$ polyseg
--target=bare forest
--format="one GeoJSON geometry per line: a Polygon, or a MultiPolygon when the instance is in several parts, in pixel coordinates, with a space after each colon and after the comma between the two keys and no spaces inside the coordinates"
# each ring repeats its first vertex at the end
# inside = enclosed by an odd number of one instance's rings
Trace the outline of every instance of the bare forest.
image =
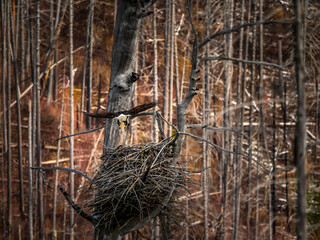
{"type": "Polygon", "coordinates": [[[320,239],[320,4],[317,0],[175,0],[1,0],[0,135],[0,239],[150,239],[154,240],[177,239],[224,239],[313,239],[320,239]]]}

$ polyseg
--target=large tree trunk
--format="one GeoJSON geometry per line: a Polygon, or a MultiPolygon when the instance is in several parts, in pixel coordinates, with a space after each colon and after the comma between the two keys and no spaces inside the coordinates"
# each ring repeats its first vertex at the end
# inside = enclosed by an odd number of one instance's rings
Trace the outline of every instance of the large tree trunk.
{"type": "MultiPolygon", "coordinates": [[[[154,2],[153,0],[141,2],[137,1],[122,0],[118,0],[117,5],[117,14],[114,32],[114,41],[112,53],[112,59],[108,105],[107,112],[114,112],[131,108],[132,84],[137,79],[136,76],[133,72],[136,58],[136,50],[138,39],[138,31],[141,18],[147,15],[146,8],[154,2]]],[[[113,148],[118,146],[120,139],[120,135],[115,121],[109,119],[106,123],[106,127],[104,145],[104,151],[110,148],[113,148]]]]}

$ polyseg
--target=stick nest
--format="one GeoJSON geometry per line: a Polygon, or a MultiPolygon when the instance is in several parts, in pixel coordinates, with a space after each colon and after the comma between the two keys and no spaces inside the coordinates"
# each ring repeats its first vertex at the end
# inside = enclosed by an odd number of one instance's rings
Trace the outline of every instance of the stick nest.
{"type": "Polygon", "coordinates": [[[125,225],[129,219],[139,217],[141,220],[146,217],[149,217],[152,210],[160,206],[167,207],[171,209],[178,205],[174,201],[186,191],[180,191],[185,189],[190,179],[187,170],[178,163],[173,165],[173,148],[170,144],[173,140],[167,139],[159,143],[150,143],[143,145],[121,146],[116,149],[108,151],[102,158],[102,162],[97,171],[92,182],[94,193],[87,206],[93,211],[94,216],[98,221],[98,225],[108,231],[113,232],[115,229],[125,225]],[[170,196],[170,201],[164,200],[170,196]]]}

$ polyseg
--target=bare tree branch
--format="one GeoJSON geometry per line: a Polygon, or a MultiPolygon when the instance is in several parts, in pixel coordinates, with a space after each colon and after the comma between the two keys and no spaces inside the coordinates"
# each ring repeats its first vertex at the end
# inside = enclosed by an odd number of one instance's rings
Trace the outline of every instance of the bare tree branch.
{"type": "Polygon", "coordinates": [[[230,131],[236,133],[240,135],[245,135],[247,134],[240,132],[242,131],[238,131],[234,129],[223,127],[212,127],[207,125],[199,124],[193,124],[191,125],[187,125],[187,128],[206,128],[210,130],[219,131],[230,131]]]}
{"type": "Polygon", "coordinates": [[[90,181],[92,181],[92,177],[91,179],[86,173],[84,173],[81,171],[75,169],[60,167],[56,167],[57,166],[53,167],[31,167],[31,169],[38,170],[62,170],[70,172],[73,172],[79,174],[84,177],[88,179],[90,181]]]}
{"type": "Polygon", "coordinates": [[[219,56],[215,57],[201,58],[200,61],[204,61],[219,60],[232,61],[245,63],[249,64],[253,64],[269,66],[277,68],[282,71],[288,71],[282,67],[284,66],[281,66],[277,64],[271,63],[260,61],[254,61],[241,59],[233,58],[229,58],[221,56],[219,56]]]}
{"type": "Polygon", "coordinates": [[[96,220],[96,219],[91,216],[83,211],[78,205],[76,205],[70,197],[68,193],[64,190],[61,184],[58,185],[59,189],[66,199],[72,208],[82,217],[88,221],[92,224],[95,225],[97,221],[96,220]]]}
{"type": "Polygon", "coordinates": [[[238,26],[231,29],[225,30],[215,33],[208,37],[202,42],[199,45],[199,49],[205,45],[209,42],[214,38],[222,35],[227,34],[241,30],[241,29],[246,27],[258,25],[265,24],[292,24],[292,22],[290,21],[280,21],[272,20],[268,20],[266,21],[261,21],[250,23],[246,23],[238,26]]]}
{"type": "Polygon", "coordinates": [[[55,141],[59,141],[63,139],[71,137],[80,135],[90,133],[96,131],[100,129],[105,128],[105,126],[102,126],[95,128],[88,131],[86,131],[82,132],[69,135],[64,136],[55,140],[55,141]]]}

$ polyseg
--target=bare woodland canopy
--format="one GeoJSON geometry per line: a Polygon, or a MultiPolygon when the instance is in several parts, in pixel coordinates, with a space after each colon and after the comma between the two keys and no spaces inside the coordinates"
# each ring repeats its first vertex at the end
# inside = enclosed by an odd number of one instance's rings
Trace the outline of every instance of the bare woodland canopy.
{"type": "Polygon", "coordinates": [[[116,1],[102,0],[1,0],[1,158],[0,237],[6,239],[106,239],[196,239],[318,239],[320,234],[319,121],[320,114],[319,75],[320,3],[316,0],[240,0],[205,0],[150,1],[120,0],[116,1]],[[100,116],[117,117],[121,114],[131,117],[125,121],[125,130],[120,130],[124,120],[100,116]]]}

